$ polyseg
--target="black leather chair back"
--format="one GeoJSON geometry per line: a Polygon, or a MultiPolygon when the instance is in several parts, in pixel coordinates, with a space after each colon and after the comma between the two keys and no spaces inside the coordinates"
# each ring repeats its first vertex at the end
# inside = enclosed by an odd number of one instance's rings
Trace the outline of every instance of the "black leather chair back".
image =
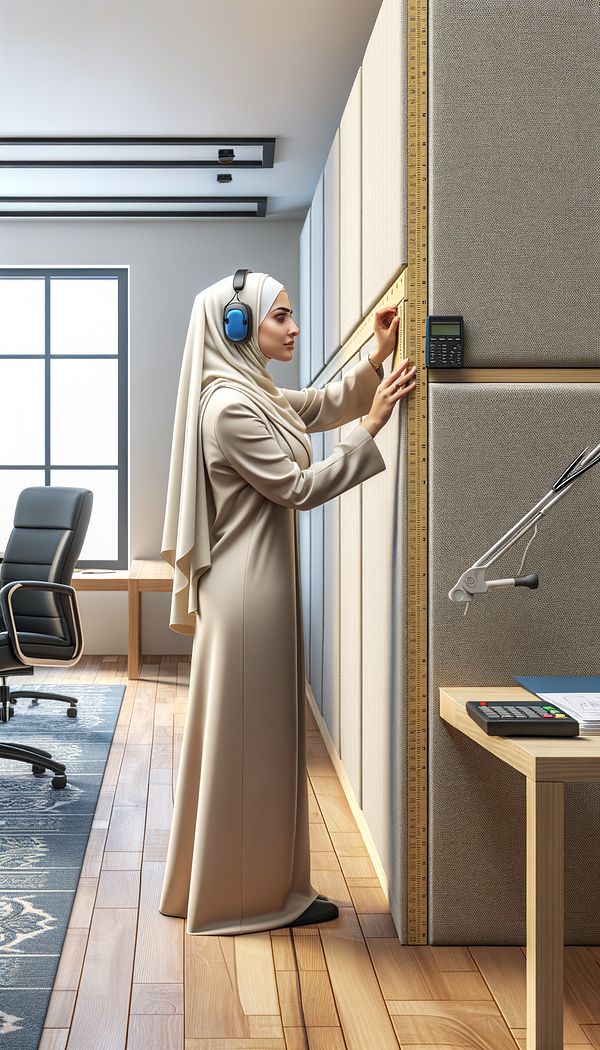
{"type": "MultiPolygon", "coordinates": [[[[55,486],[35,486],[24,489],[19,495],[14,516],[14,526],[6,545],[3,561],[0,565],[0,585],[16,580],[39,580],[69,584],[84,541],[92,510],[93,494],[90,489],[55,486]]],[[[64,642],[69,636],[65,612],[69,600],[67,596],[23,588],[14,593],[13,604],[17,631],[51,635],[64,642]]],[[[0,630],[6,629],[0,612],[0,630]]]]}

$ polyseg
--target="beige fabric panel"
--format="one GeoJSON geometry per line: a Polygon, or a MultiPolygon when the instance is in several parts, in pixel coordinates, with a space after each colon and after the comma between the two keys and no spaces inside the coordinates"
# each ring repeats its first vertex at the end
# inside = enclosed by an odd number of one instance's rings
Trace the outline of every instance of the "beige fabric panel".
{"type": "Polygon", "coordinates": [[[463,314],[465,321],[465,364],[474,367],[503,366],[598,366],[600,347],[600,135],[600,5],[597,0],[566,4],[560,0],[531,1],[429,0],[429,314],[463,314]]]}
{"type": "Polygon", "coordinates": [[[323,275],[324,271],[323,236],[323,199],[324,177],[323,171],[319,178],[311,206],[311,249],[310,253],[311,263],[311,329],[310,352],[310,380],[314,378],[323,366],[324,355],[323,336],[324,299],[324,284],[323,275]]]}
{"type": "MultiPolygon", "coordinates": [[[[322,712],[322,676],[323,654],[323,534],[324,504],[303,513],[310,515],[310,565],[311,587],[310,620],[310,683],[318,708],[322,712]]],[[[324,448],[323,433],[312,433],[310,437],[313,450],[313,458],[315,462],[324,458],[324,448]]]]}
{"type": "Polygon", "coordinates": [[[299,387],[310,386],[311,374],[310,348],[311,340],[311,269],[310,249],[311,210],[309,209],[300,235],[299,246],[299,320],[300,334],[297,340],[299,368],[299,387]]]}
{"type": "Polygon", "coordinates": [[[310,683],[310,634],[311,582],[311,566],[310,557],[311,551],[310,528],[310,514],[307,512],[297,511],[301,590],[302,604],[303,636],[305,665],[305,675],[310,683]]]}
{"type": "Polygon", "coordinates": [[[407,260],[406,135],[406,10],[404,0],[383,0],[376,22],[365,52],[362,68],[362,316],[366,315],[387,288],[407,260]]]}
{"type": "MultiPolygon", "coordinates": [[[[390,884],[394,914],[399,923],[403,923],[404,845],[403,780],[405,748],[403,740],[404,729],[402,713],[406,706],[404,641],[405,605],[404,524],[402,518],[405,506],[402,464],[405,454],[402,436],[404,405],[377,434],[376,441],[386,463],[386,470],[362,484],[362,808],[390,884]]],[[[384,363],[384,371],[387,376],[391,369],[391,358],[384,363]]],[[[361,357],[374,345],[371,340],[363,349],[361,357]]]]}
{"type": "MultiPolygon", "coordinates": [[[[361,485],[340,494],[340,686],[341,698],[340,721],[340,756],[358,805],[362,807],[362,568],[361,527],[361,485]]],[[[340,427],[340,440],[357,424],[355,420],[340,427]]],[[[354,357],[342,371],[342,375],[357,362],[354,357]]]]}
{"type": "Polygon", "coordinates": [[[340,234],[339,211],[340,204],[339,181],[339,129],[334,138],[324,170],[324,313],[323,317],[324,333],[324,360],[328,361],[340,347],[340,234]]]}
{"type": "MultiPolygon", "coordinates": [[[[322,705],[323,715],[338,755],[340,750],[340,597],[339,592],[341,571],[339,534],[340,520],[339,496],[323,504],[323,666],[322,705]]],[[[323,432],[324,458],[329,456],[340,439],[340,427],[323,432]]]]}
{"type": "Polygon", "coordinates": [[[343,113],[339,129],[340,151],[340,342],[342,345],[361,320],[361,305],[362,301],[361,278],[362,229],[361,214],[362,186],[361,106],[361,90],[362,70],[359,69],[343,113]]]}
{"type": "MultiPolygon", "coordinates": [[[[512,685],[514,675],[598,674],[600,589],[597,522],[600,503],[600,468],[590,468],[544,517],[528,551],[521,574],[538,573],[539,589],[499,589],[477,597],[465,617],[463,607],[450,601],[447,595],[462,573],[497,541],[551,489],[553,483],[585,446],[597,444],[600,413],[600,384],[455,384],[449,383],[430,386],[429,423],[429,706],[429,932],[431,944],[525,944],[525,779],[442,720],[439,715],[439,686],[445,684],[481,686],[512,685]]],[[[565,786],[565,944],[600,944],[600,835],[600,783],[565,786]]],[[[532,533],[531,529],[487,571],[489,580],[515,576],[532,533]]]]}
{"type": "MultiPolygon", "coordinates": [[[[300,236],[299,251],[299,325],[301,330],[298,342],[299,364],[299,387],[310,386],[311,374],[310,346],[311,342],[311,212],[309,208],[300,236]]],[[[309,512],[298,512],[298,528],[303,614],[303,632],[305,651],[306,678],[311,682],[311,655],[310,642],[311,608],[310,594],[311,590],[311,520],[309,512]]]]}

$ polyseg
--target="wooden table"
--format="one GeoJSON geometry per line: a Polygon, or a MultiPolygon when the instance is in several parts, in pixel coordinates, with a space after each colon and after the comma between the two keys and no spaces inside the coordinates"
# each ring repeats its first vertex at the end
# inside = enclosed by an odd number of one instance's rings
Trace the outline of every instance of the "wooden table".
{"type": "Polygon", "coordinates": [[[172,590],[173,568],[162,559],[133,559],[129,570],[116,570],[104,573],[80,571],[73,572],[72,585],[76,591],[128,591],[128,679],[139,679],[141,660],[141,593],[145,591],[168,592],[172,590]]]}
{"type": "Polygon", "coordinates": [[[526,777],[527,836],[526,885],[527,912],[526,947],[527,1015],[527,1050],[563,1050],[563,1001],[564,987],[563,964],[564,936],[564,782],[600,781],[600,735],[582,734],[574,738],[490,736],[471,719],[465,708],[466,701],[485,699],[489,701],[507,703],[534,699],[533,695],[520,686],[508,687],[440,687],[440,714],[447,722],[526,777]]]}

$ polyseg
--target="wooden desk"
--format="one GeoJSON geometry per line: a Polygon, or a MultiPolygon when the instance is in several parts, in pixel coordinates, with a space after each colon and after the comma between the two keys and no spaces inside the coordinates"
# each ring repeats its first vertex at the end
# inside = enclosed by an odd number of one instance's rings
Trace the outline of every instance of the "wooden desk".
{"type": "Polygon", "coordinates": [[[131,562],[130,570],[118,570],[108,573],[86,573],[84,569],[73,573],[72,585],[76,591],[128,591],[128,679],[139,679],[141,660],[141,593],[145,591],[168,592],[172,591],[173,568],[162,559],[136,559],[131,562]]]}
{"type": "Polygon", "coordinates": [[[440,687],[440,714],[447,722],[526,777],[527,834],[526,887],[527,910],[526,949],[527,1013],[527,1050],[563,1050],[563,1001],[564,987],[563,964],[564,936],[564,782],[600,781],[600,735],[582,734],[574,738],[488,736],[468,715],[465,705],[468,700],[483,699],[505,703],[532,700],[534,696],[520,686],[508,687],[440,687]]]}

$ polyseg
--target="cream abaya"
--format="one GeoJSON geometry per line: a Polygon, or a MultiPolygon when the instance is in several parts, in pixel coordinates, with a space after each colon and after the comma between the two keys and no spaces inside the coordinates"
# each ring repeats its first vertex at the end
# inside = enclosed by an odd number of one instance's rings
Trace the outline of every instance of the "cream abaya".
{"type": "MultiPolygon", "coordinates": [[[[288,925],[315,900],[318,891],[311,885],[305,749],[305,671],[298,545],[297,513],[322,504],[385,469],[385,462],[371,434],[359,422],[324,460],[313,464],[311,455],[296,442],[288,440],[248,392],[223,383],[203,393],[198,421],[210,531],[210,568],[199,578],[188,700],[163,887],[159,907],[161,914],[185,917],[187,933],[222,935],[261,931],[288,925]]],[[[344,376],[320,389],[276,389],[303,421],[307,433],[329,430],[368,414],[380,377],[366,358],[344,376]]]]}

